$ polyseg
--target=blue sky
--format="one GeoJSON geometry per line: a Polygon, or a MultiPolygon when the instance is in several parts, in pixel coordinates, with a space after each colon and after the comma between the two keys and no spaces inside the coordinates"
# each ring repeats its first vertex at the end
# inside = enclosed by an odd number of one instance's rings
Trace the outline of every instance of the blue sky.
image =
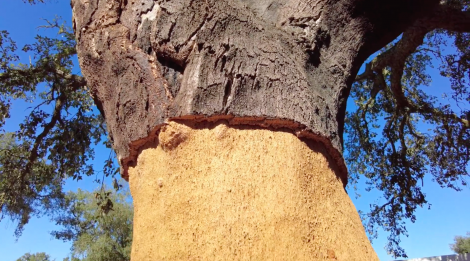
{"type": "MultiPolygon", "coordinates": [[[[449,254],[453,253],[449,247],[455,235],[463,235],[470,230],[470,191],[468,187],[459,193],[449,189],[443,189],[429,179],[424,179],[424,190],[432,206],[430,210],[426,209],[418,209],[416,223],[407,225],[409,237],[402,238],[402,245],[406,250],[410,258],[414,258],[449,254]]],[[[44,23],[41,18],[53,19],[56,14],[61,16],[67,21],[71,21],[71,8],[68,0],[53,0],[43,4],[39,4],[32,6],[25,4],[20,0],[2,0],[0,4],[0,30],[8,30],[20,48],[25,44],[34,42],[33,36],[47,32],[36,28],[44,23]]],[[[45,252],[60,261],[69,254],[70,243],[53,239],[48,232],[58,228],[46,218],[33,218],[25,228],[23,235],[17,241],[13,235],[15,224],[7,220],[0,223],[0,261],[14,261],[26,252],[45,252]]],[[[378,192],[370,192],[360,191],[361,197],[356,200],[354,191],[349,191],[356,208],[365,211],[369,209],[369,204],[379,199],[380,195],[378,192]]],[[[16,101],[13,106],[13,117],[7,121],[6,129],[13,132],[22,120],[22,116],[27,112],[27,105],[16,101]]],[[[379,238],[373,241],[373,246],[381,261],[394,260],[385,251],[386,233],[379,233],[379,238]]],[[[439,76],[437,72],[432,72],[433,82],[429,90],[437,95],[444,87],[449,85],[448,81],[439,76]]],[[[89,179],[79,182],[67,182],[66,189],[75,191],[78,187],[91,190],[98,186],[89,179]]],[[[109,152],[100,147],[96,147],[97,155],[96,164],[98,169],[109,152]]]]}

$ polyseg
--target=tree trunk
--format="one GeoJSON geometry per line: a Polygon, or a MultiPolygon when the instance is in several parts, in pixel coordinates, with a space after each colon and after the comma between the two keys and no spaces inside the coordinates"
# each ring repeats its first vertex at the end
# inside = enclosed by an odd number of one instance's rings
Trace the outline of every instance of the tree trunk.
{"type": "Polygon", "coordinates": [[[322,144],[308,139],[300,139],[288,131],[274,131],[262,128],[241,126],[231,127],[226,122],[208,123],[195,123],[191,121],[172,121],[160,131],[158,140],[140,153],[137,166],[129,169],[129,180],[134,201],[134,238],[132,252],[132,260],[353,260],[378,260],[367,238],[356,210],[335,173],[336,163],[332,161],[322,144]]]}
{"type": "Polygon", "coordinates": [[[408,24],[440,2],[436,0],[404,0],[386,1],[360,0],[316,1],[296,0],[72,0],[74,14],[73,25],[75,30],[80,64],[96,103],[103,114],[125,178],[129,178],[136,208],[133,254],[135,260],[172,259],[284,259],[307,260],[329,258],[343,260],[376,260],[360,221],[343,188],[347,181],[347,172],[342,156],[343,121],[349,89],[362,62],[371,54],[399,35],[408,24]]]}

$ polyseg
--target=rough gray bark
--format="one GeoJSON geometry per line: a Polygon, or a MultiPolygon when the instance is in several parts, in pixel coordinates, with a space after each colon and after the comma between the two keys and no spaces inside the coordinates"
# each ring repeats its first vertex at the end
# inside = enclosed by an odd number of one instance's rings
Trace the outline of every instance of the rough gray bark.
{"type": "Polygon", "coordinates": [[[342,156],[342,138],[345,109],[350,86],[362,62],[371,54],[396,37],[417,18],[432,11],[439,0],[398,0],[394,1],[350,0],[327,1],[323,0],[78,0],[72,0],[74,16],[74,27],[78,43],[77,49],[81,67],[97,104],[106,119],[108,130],[123,170],[123,176],[127,176],[127,166],[134,164],[139,148],[155,135],[167,119],[226,120],[231,124],[252,124],[264,127],[287,128],[298,135],[322,141],[335,161],[344,184],[347,180],[347,172],[342,156]]]}

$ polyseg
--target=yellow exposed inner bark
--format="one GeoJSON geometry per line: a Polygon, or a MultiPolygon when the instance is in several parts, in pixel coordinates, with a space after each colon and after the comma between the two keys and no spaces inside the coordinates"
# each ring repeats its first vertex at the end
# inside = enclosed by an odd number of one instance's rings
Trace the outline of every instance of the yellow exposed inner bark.
{"type": "Polygon", "coordinates": [[[129,179],[135,207],[132,260],[349,260],[378,260],[366,236],[355,208],[332,169],[322,145],[311,141],[302,141],[289,132],[243,127],[229,127],[223,123],[200,126],[189,126],[171,121],[160,133],[155,147],[143,150],[138,158],[137,166],[129,169],[129,179]]]}

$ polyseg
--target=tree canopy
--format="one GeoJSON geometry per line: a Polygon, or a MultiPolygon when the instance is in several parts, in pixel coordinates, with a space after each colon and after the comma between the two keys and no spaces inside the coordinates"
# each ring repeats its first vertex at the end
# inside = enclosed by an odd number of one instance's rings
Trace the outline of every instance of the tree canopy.
{"type": "Polygon", "coordinates": [[[39,252],[41,253],[30,254],[32,253],[27,253],[25,254],[21,257],[16,260],[17,261],[54,261],[50,259],[50,256],[43,252],[39,252]]]}
{"type": "MultiPolygon", "coordinates": [[[[118,193],[115,190],[103,188],[91,192],[80,190],[66,193],[64,200],[61,202],[60,211],[54,215],[53,220],[62,229],[50,232],[56,239],[72,242],[70,257],[65,258],[64,260],[82,261],[91,260],[111,261],[118,260],[130,260],[130,254],[132,241],[133,221],[133,207],[130,201],[129,191],[125,190],[118,193]],[[104,212],[103,206],[107,206],[104,212]]],[[[34,254],[26,253],[16,261],[51,261],[50,256],[42,252],[34,254]]]]}
{"type": "MultiPolygon", "coordinates": [[[[34,44],[24,46],[21,50],[29,55],[31,59],[28,64],[20,63],[16,44],[9,36],[7,31],[0,31],[0,129],[10,116],[11,103],[15,100],[23,100],[24,102],[38,104],[33,107],[16,132],[0,134],[3,145],[0,160],[1,175],[0,180],[0,200],[1,218],[7,216],[19,223],[15,234],[19,235],[31,216],[52,210],[64,196],[62,189],[65,179],[70,178],[80,180],[83,175],[90,176],[96,173],[89,161],[94,158],[93,146],[102,141],[106,132],[102,117],[97,113],[92,100],[86,89],[86,82],[82,76],[72,73],[73,65],[73,58],[76,54],[74,36],[70,29],[56,19],[47,23],[44,27],[57,31],[57,38],[51,38],[38,35],[34,44]]],[[[117,174],[110,157],[104,170],[107,176],[117,174]]]]}
{"type": "MultiPolygon", "coordinates": [[[[468,24],[470,13],[469,0],[447,0],[440,3],[441,17],[425,17],[418,19],[396,39],[384,47],[366,62],[352,86],[349,102],[354,104],[346,115],[345,138],[344,145],[350,185],[354,186],[363,176],[369,188],[383,192],[383,203],[372,204],[370,212],[364,215],[364,225],[373,238],[378,228],[382,228],[389,233],[387,250],[397,256],[407,256],[400,246],[400,236],[407,235],[405,220],[416,221],[415,212],[417,208],[431,205],[422,190],[424,177],[429,176],[441,186],[459,190],[467,185],[468,169],[470,157],[470,89],[470,37],[468,24]],[[435,68],[451,82],[448,88],[430,86],[433,80],[429,72],[430,68],[435,68]]],[[[74,36],[71,29],[58,20],[52,20],[44,26],[57,32],[57,37],[53,38],[37,35],[35,43],[23,47],[20,51],[7,31],[0,31],[0,129],[10,116],[11,103],[15,100],[38,101],[15,133],[1,133],[0,156],[0,219],[7,217],[18,222],[18,236],[31,216],[43,214],[53,210],[60,200],[69,200],[61,188],[66,178],[78,179],[95,174],[89,162],[94,157],[93,144],[104,142],[110,147],[111,141],[105,139],[106,127],[88,91],[85,79],[79,74],[73,73],[73,59],[76,54],[74,36]],[[21,50],[32,57],[28,64],[20,60],[18,54],[21,50]]],[[[111,155],[105,166],[105,176],[113,176],[117,174],[111,155]]],[[[23,2],[32,4],[44,1],[24,0],[23,2]]],[[[60,234],[62,238],[78,236],[72,234],[60,234]]]]}
{"type": "MultiPolygon", "coordinates": [[[[78,180],[85,176],[96,174],[90,162],[94,157],[93,146],[101,142],[110,147],[105,137],[106,132],[103,119],[94,106],[93,100],[87,92],[85,79],[78,74],[73,74],[73,59],[76,55],[74,34],[68,26],[56,19],[46,23],[43,28],[57,31],[57,37],[53,38],[37,35],[35,43],[23,47],[21,51],[29,55],[30,59],[28,64],[20,63],[17,47],[7,31],[0,31],[0,127],[3,131],[4,121],[10,117],[11,104],[15,99],[36,105],[29,110],[29,114],[19,126],[17,132],[0,134],[2,145],[0,161],[1,174],[0,179],[0,221],[5,215],[19,223],[15,234],[19,235],[31,216],[51,211],[64,196],[62,186],[67,178],[78,180]]],[[[117,172],[111,153],[103,171],[105,176],[114,176],[117,172]]]]}
{"type": "MultiPolygon", "coordinates": [[[[366,226],[373,235],[378,225],[390,233],[387,250],[403,257],[405,251],[399,247],[400,235],[407,235],[404,220],[416,221],[415,212],[417,207],[430,206],[422,190],[425,176],[430,175],[440,186],[458,190],[467,185],[468,169],[470,157],[470,69],[470,34],[462,28],[449,26],[449,30],[440,29],[453,22],[432,17],[418,20],[397,39],[386,46],[365,65],[365,70],[357,76],[350,93],[356,108],[347,114],[345,131],[348,136],[345,140],[346,158],[352,183],[362,175],[366,178],[369,189],[377,189],[383,192],[384,203],[371,205],[371,210],[366,216],[366,226]],[[451,86],[439,86],[431,88],[432,78],[429,71],[435,67],[442,76],[449,79],[451,86]],[[441,98],[431,93],[440,92],[441,98]]],[[[469,16],[469,1],[446,1],[443,5],[450,12],[455,12],[457,16],[469,16]]]]}
{"type": "Polygon", "coordinates": [[[454,243],[450,245],[451,250],[458,254],[463,254],[470,253],[470,232],[467,232],[467,236],[466,237],[462,236],[456,236],[454,239],[454,243]]]}
{"type": "Polygon", "coordinates": [[[123,260],[130,260],[130,255],[132,239],[133,221],[133,209],[132,205],[129,201],[130,193],[117,193],[112,190],[102,189],[91,192],[84,191],[79,189],[77,192],[70,192],[66,195],[61,214],[54,218],[57,225],[64,228],[61,230],[52,232],[53,237],[66,241],[72,241],[72,260],[99,260],[104,261],[123,260]]]}

